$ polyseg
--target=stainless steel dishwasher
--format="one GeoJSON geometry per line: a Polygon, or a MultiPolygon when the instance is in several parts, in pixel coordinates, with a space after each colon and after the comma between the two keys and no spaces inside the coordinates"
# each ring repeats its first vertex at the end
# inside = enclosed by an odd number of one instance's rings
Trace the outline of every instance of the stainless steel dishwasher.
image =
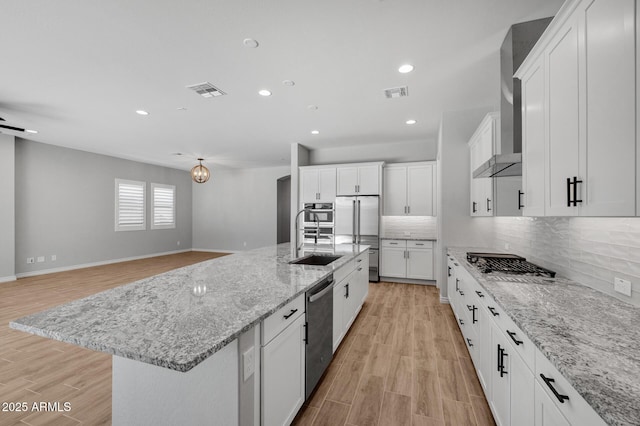
{"type": "Polygon", "coordinates": [[[329,275],[306,293],[306,351],[305,374],[305,401],[313,391],[332,359],[333,353],[332,343],[333,323],[333,275],[329,275]]]}

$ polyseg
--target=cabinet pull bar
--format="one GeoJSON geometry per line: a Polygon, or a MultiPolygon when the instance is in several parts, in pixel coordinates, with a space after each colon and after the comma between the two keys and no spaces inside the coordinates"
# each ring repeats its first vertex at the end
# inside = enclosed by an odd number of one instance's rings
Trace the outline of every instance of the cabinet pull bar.
{"type": "Polygon", "coordinates": [[[464,323],[462,319],[459,319],[459,323],[462,325],[464,325],[464,323]]]}
{"type": "Polygon", "coordinates": [[[448,277],[451,277],[451,268],[452,267],[448,266],[448,277]]]}
{"type": "Polygon", "coordinates": [[[292,309],[288,315],[283,315],[284,319],[288,319],[298,311],[298,309],[292,309]]]}
{"type": "Polygon", "coordinates": [[[407,213],[410,214],[410,206],[407,206],[407,213]]]}
{"type": "Polygon", "coordinates": [[[484,294],[481,293],[481,291],[477,291],[479,290],[475,291],[477,295],[481,298],[484,298],[485,297],[484,294]]]}
{"type": "Polygon", "coordinates": [[[487,209],[486,207],[487,212],[491,211],[490,204],[491,201],[488,197],[487,199],[487,209]]]}
{"type": "Polygon", "coordinates": [[[466,338],[468,346],[472,347],[473,345],[471,339],[467,338],[466,338]]]}
{"type": "Polygon", "coordinates": [[[571,207],[571,201],[572,203],[571,196],[571,182],[570,178],[568,178],[566,179],[567,189],[567,206],[570,207],[571,207]]]}
{"type": "Polygon", "coordinates": [[[518,190],[518,210],[520,210],[525,206],[522,203],[522,195],[524,195],[524,192],[520,190],[518,190]]]}
{"type": "Polygon", "coordinates": [[[303,342],[304,340],[305,344],[308,344],[308,322],[305,322],[304,327],[305,330],[303,342]]]}
{"type": "Polygon", "coordinates": [[[524,342],[515,338],[516,333],[508,330],[506,330],[508,335],[509,335],[516,345],[524,344],[522,343],[524,342]]]}
{"type": "Polygon", "coordinates": [[[565,400],[569,400],[569,398],[567,395],[563,395],[558,392],[554,387],[552,384],[556,381],[554,379],[545,377],[541,372],[540,376],[548,387],[549,387],[560,403],[564,403],[565,400]]]}
{"type": "Polygon", "coordinates": [[[494,310],[496,309],[492,307],[488,307],[489,311],[494,315],[492,316],[499,316],[499,313],[494,310]]]}
{"type": "Polygon", "coordinates": [[[456,289],[454,290],[459,291],[459,280],[460,279],[456,278],[456,289]]]}
{"type": "Polygon", "coordinates": [[[577,184],[584,182],[581,180],[577,180],[579,179],[575,176],[574,175],[572,185],[573,183],[573,201],[572,201],[574,206],[577,206],[577,203],[582,203],[583,201],[582,199],[578,199],[577,184]]]}
{"type": "Polygon", "coordinates": [[[462,290],[458,290],[459,294],[463,296],[464,296],[464,292],[462,290]]]}
{"type": "Polygon", "coordinates": [[[474,202],[472,202],[472,212],[475,213],[477,212],[477,204],[474,200],[474,202]]]}

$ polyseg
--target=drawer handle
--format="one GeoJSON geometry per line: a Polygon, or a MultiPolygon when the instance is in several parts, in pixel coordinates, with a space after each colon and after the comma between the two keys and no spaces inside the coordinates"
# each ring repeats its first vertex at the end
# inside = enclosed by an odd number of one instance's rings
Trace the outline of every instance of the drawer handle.
{"type": "Polygon", "coordinates": [[[288,315],[284,315],[284,319],[288,319],[295,314],[298,310],[299,309],[292,309],[288,315]]]}
{"type": "Polygon", "coordinates": [[[554,387],[554,386],[551,384],[555,382],[554,379],[548,378],[544,376],[541,372],[540,376],[556,397],[560,403],[564,403],[565,400],[569,400],[569,398],[567,395],[563,395],[558,392],[554,387]]]}
{"type": "Polygon", "coordinates": [[[475,291],[477,295],[481,298],[484,298],[485,297],[484,294],[481,293],[481,291],[475,291]]]}
{"type": "Polygon", "coordinates": [[[497,345],[498,353],[497,359],[498,363],[498,367],[497,371],[501,372],[500,373],[500,377],[505,377],[503,376],[509,373],[505,370],[504,357],[509,355],[505,352],[505,349],[500,346],[500,344],[497,345]]]}
{"type": "Polygon", "coordinates": [[[464,325],[464,321],[461,319],[459,319],[459,323],[462,325],[464,325]]]}
{"type": "Polygon", "coordinates": [[[415,245],[419,246],[423,246],[426,244],[422,243],[417,243],[415,245]]]}
{"type": "Polygon", "coordinates": [[[398,243],[392,242],[388,243],[391,245],[398,245],[398,243]]]}
{"type": "Polygon", "coordinates": [[[451,277],[451,268],[452,267],[448,266],[448,277],[451,277]]]}
{"type": "Polygon", "coordinates": [[[468,346],[472,347],[473,345],[471,339],[467,338],[466,338],[468,346]]]}
{"type": "Polygon", "coordinates": [[[358,271],[361,271],[362,269],[362,267],[360,267],[359,266],[358,271]]]}
{"type": "Polygon", "coordinates": [[[479,321],[475,318],[475,312],[477,309],[477,308],[474,304],[473,306],[469,305],[466,305],[468,309],[468,310],[472,312],[472,322],[473,324],[477,322],[479,321]]]}
{"type": "Polygon", "coordinates": [[[464,296],[464,292],[462,290],[458,290],[459,294],[463,296],[464,296]]]}
{"type": "Polygon", "coordinates": [[[516,333],[508,330],[506,330],[508,335],[509,335],[515,344],[518,345],[523,344],[523,341],[519,340],[515,338],[516,333]]]}
{"type": "Polygon", "coordinates": [[[362,262],[362,259],[358,259],[357,261],[358,263],[362,262]]]}
{"type": "Polygon", "coordinates": [[[488,307],[489,311],[494,315],[492,316],[499,316],[499,313],[494,310],[496,309],[492,307],[488,307]]]}
{"type": "Polygon", "coordinates": [[[456,291],[459,291],[459,281],[461,281],[457,278],[456,277],[456,281],[455,283],[456,287],[456,291]]]}

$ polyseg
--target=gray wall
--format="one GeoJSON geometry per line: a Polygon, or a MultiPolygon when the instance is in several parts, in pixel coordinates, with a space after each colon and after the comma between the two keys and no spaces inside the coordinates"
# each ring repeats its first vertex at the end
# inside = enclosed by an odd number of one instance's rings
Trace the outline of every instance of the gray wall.
{"type": "Polygon", "coordinates": [[[287,166],[273,168],[225,170],[212,169],[212,177],[206,184],[193,184],[193,248],[206,250],[239,251],[276,244],[277,214],[277,179],[290,174],[291,168],[287,166]]]}
{"type": "Polygon", "coordinates": [[[19,139],[16,142],[15,202],[16,206],[16,273],[25,273],[155,254],[192,248],[192,201],[191,180],[188,172],[19,139]],[[147,182],[147,231],[114,232],[115,201],[115,178],[135,180],[147,182]],[[176,229],[149,230],[149,194],[151,182],[175,185],[177,198],[176,219],[177,225],[176,229]],[[26,264],[26,258],[45,256],[45,263],[26,264]],[[56,262],[51,261],[51,254],[58,256],[56,262]]]}
{"type": "Polygon", "coordinates": [[[15,198],[14,194],[15,188],[15,144],[14,137],[8,135],[0,134],[0,282],[13,280],[15,275],[15,198]]]}
{"type": "Polygon", "coordinates": [[[378,161],[385,161],[390,163],[435,160],[437,151],[437,140],[418,140],[416,141],[392,142],[382,144],[360,145],[330,148],[315,149],[309,150],[309,164],[314,165],[357,162],[378,161]]]}
{"type": "Polygon", "coordinates": [[[451,246],[468,246],[491,247],[493,243],[492,218],[472,218],[469,213],[470,191],[470,170],[468,142],[471,136],[483,118],[492,108],[487,107],[462,111],[444,113],[441,121],[438,145],[437,192],[438,201],[437,205],[438,225],[438,249],[436,253],[436,271],[441,292],[441,296],[446,296],[446,247],[451,246]]]}

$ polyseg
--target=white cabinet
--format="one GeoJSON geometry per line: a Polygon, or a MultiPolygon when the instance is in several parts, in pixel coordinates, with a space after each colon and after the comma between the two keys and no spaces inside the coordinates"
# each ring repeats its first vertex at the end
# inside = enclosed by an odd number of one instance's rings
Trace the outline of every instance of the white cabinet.
{"type": "Polygon", "coordinates": [[[337,349],[340,343],[353,323],[362,306],[362,305],[368,294],[369,260],[369,252],[367,251],[357,256],[355,260],[342,267],[334,273],[333,304],[333,352],[337,349]]]}
{"type": "Polygon", "coordinates": [[[336,195],[336,167],[300,167],[300,174],[301,189],[300,190],[301,196],[300,203],[319,202],[334,202],[336,195]]]}
{"type": "Polygon", "coordinates": [[[365,300],[368,294],[369,284],[369,256],[368,252],[359,255],[356,259],[355,268],[354,272],[358,275],[355,278],[356,281],[355,296],[358,301],[358,305],[355,310],[357,310],[361,307],[365,300]]]}
{"type": "Polygon", "coordinates": [[[468,143],[470,151],[470,212],[472,216],[493,216],[493,205],[494,201],[493,190],[493,178],[473,178],[473,171],[491,158],[493,154],[497,152],[499,144],[500,118],[499,112],[488,113],[482,121],[468,143]]]}
{"type": "Polygon", "coordinates": [[[640,187],[637,173],[638,161],[636,128],[637,108],[636,21],[635,0],[574,0],[565,3],[515,76],[523,81],[523,170],[525,185],[525,215],[570,216],[635,216],[640,187]],[[544,173],[544,188],[540,189],[540,173],[544,173]],[[542,168],[540,159],[543,154],[545,160],[542,168]],[[544,205],[540,204],[540,196],[544,196],[544,205]]]}
{"type": "Polygon", "coordinates": [[[304,401],[305,395],[305,357],[304,328],[305,324],[304,305],[304,295],[302,295],[266,319],[263,324],[263,330],[261,356],[262,366],[261,371],[262,425],[283,425],[291,423],[304,401]]]}
{"type": "Polygon", "coordinates": [[[381,169],[382,163],[373,163],[375,164],[347,165],[342,165],[337,167],[337,196],[362,195],[380,195],[380,187],[381,169]]]}
{"type": "Polygon", "coordinates": [[[435,216],[435,204],[434,200],[435,190],[435,180],[436,174],[435,163],[409,163],[407,164],[394,164],[385,166],[383,191],[384,201],[383,214],[389,216],[400,216],[404,215],[419,216],[435,216]]]}
{"type": "Polygon", "coordinates": [[[570,424],[555,405],[550,397],[544,391],[540,383],[536,381],[535,384],[535,404],[534,402],[535,407],[534,414],[535,426],[571,426],[570,424]]]}
{"type": "Polygon", "coordinates": [[[513,354],[511,357],[510,384],[510,425],[534,426],[534,388],[535,382],[533,374],[530,368],[518,354],[513,350],[513,346],[511,343],[509,346],[513,354]]]}
{"type": "Polygon", "coordinates": [[[433,241],[419,240],[391,240],[383,239],[380,251],[380,275],[386,277],[415,279],[418,280],[433,280],[433,241]]]}

